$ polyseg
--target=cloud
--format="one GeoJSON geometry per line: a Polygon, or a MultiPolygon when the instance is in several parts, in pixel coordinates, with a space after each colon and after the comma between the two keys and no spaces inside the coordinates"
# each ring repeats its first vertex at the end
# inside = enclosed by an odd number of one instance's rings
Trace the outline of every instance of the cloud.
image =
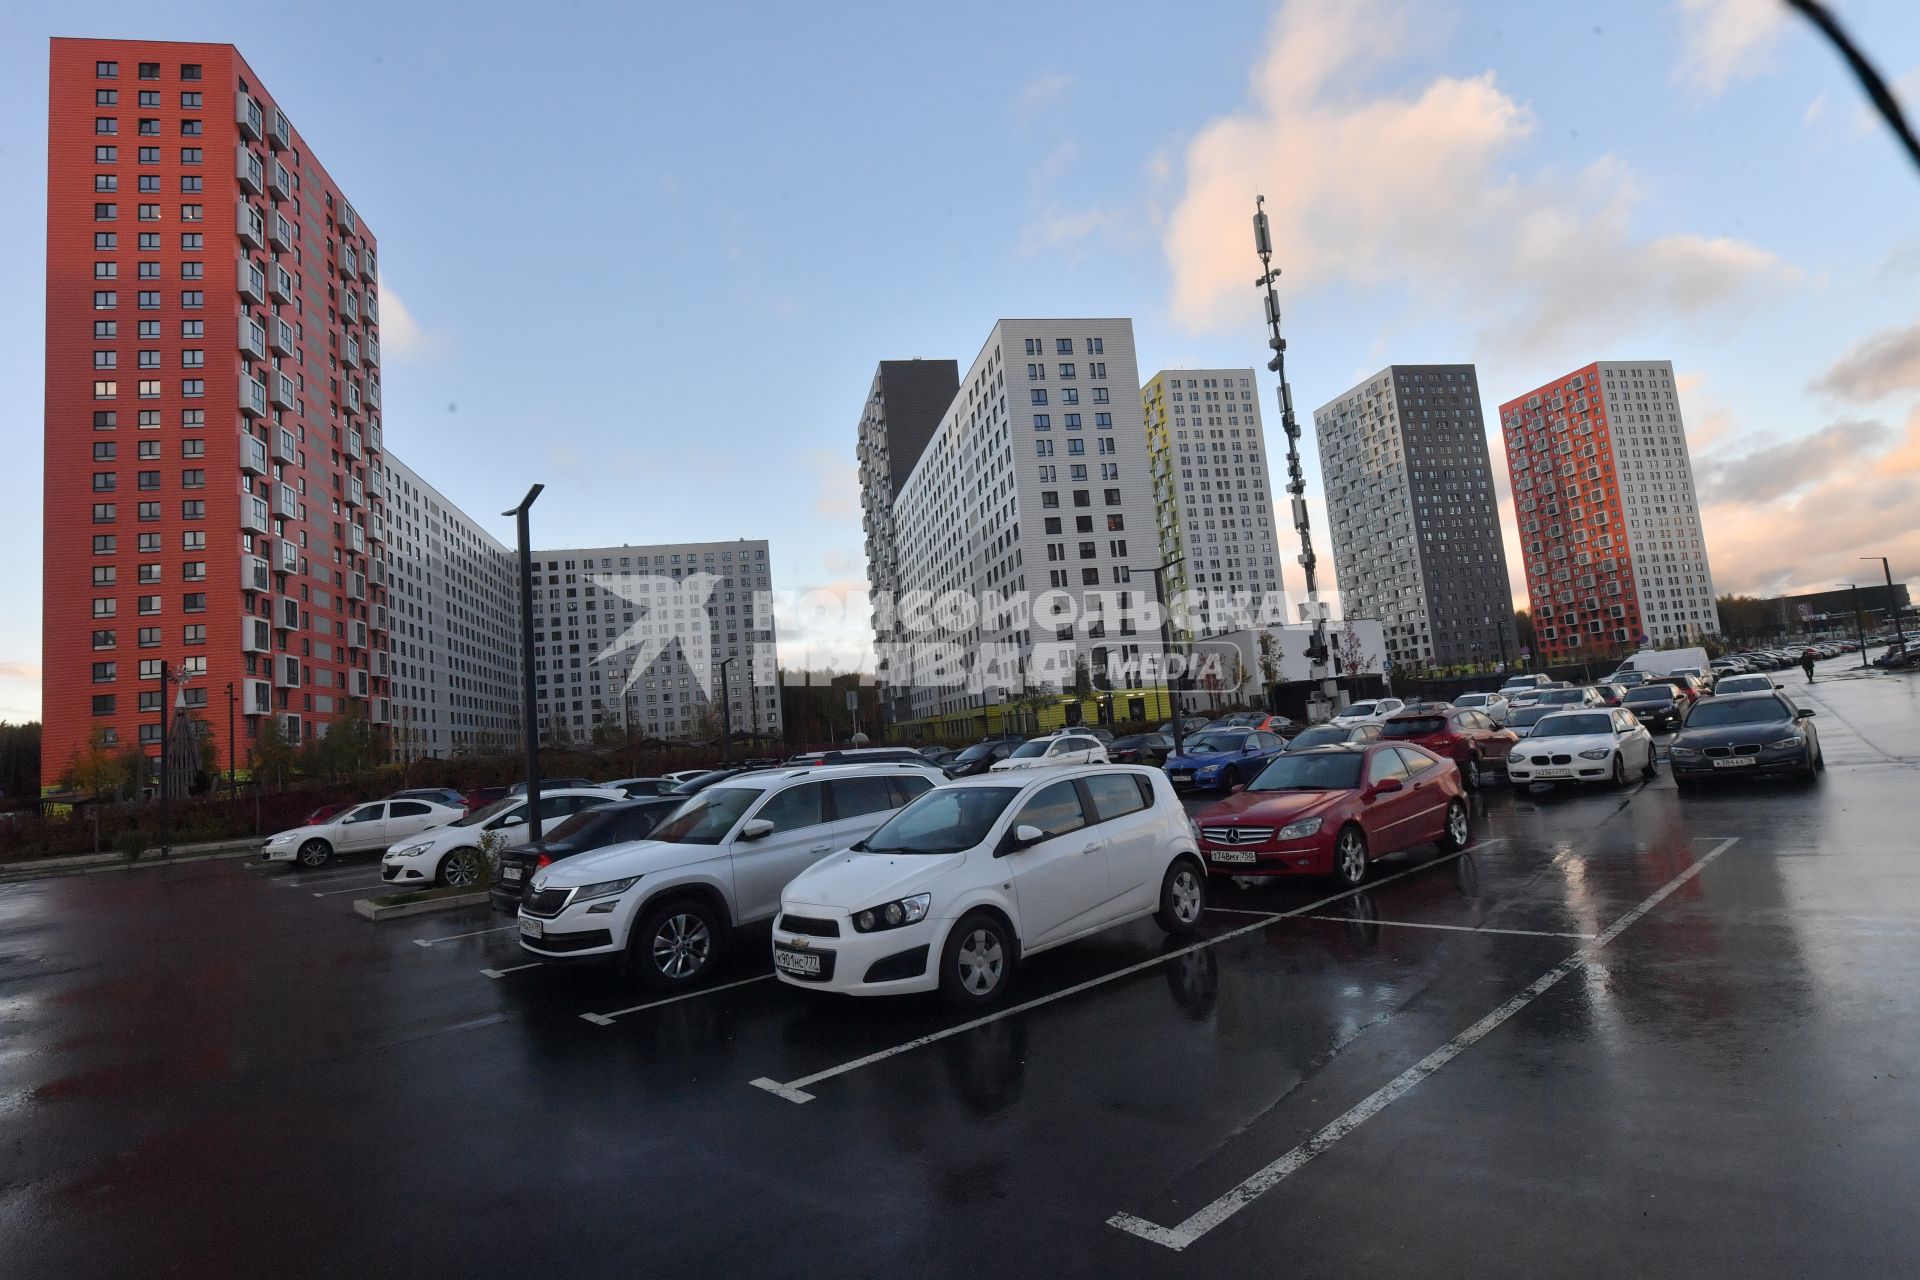
{"type": "Polygon", "coordinates": [[[1759,74],[1771,67],[1770,51],[1787,10],[1781,0],[1679,0],[1682,54],[1673,74],[1676,80],[1712,96],[1723,92],[1733,80],[1759,74]]]}
{"type": "Polygon", "coordinates": [[[1049,106],[1061,98],[1073,87],[1074,78],[1066,73],[1055,71],[1046,71],[1035,76],[1023,84],[1014,94],[1011,105],[1016,114],[1037,111],[1049,106]]]}
{"type": "Polygon", "coordinates": [[[801,460],[805,468],[813,477],[815,487],[813,509],[817,515],[843,520],[855,518],[860,514],[860,490],[858,466],[835,451],[816,449],[807,452],[801,460]]]}
{"type": "Polygon", "coordinates": [[[0,660],[0,722],[18,723],[40,719],[42,667],[39,662],[0,660]]]}
{"type": "Polygon", "coordinates": [[[1821,475],[1780,494],[1763,496],[1716,489],[1712,497],[1703,492],[1702,518],[1716,587],[1720,592],[1768,595],[1823,589],[1875,572],[1860,563],[1860,556],[1888,556],[1897,566],[1920,566],[1920,408],[1913,409],[1899,437],[1879,423],[1869,436],[1882,443],[1892,439],[1891,447],[1876,449],[1870,445],[1836,450],[1820,465],[1821,475]]]}
{"type": "Polygon", "coordinates": [[[1729,501],[1761,502],[1790,494],[1847,468],[1853,455],[1885,444],[1894,434],[1882,423],[1869,420],[1840,420],[1813,433],[1750,451],[1732,459],[1703,459],[1697,466],[1697,491],[1702,503],[1729,501]]]}
{"type": "Polygon", "coordinates": [[[1854,344],[1830,367],[1810,384],[1813,389],[1853,402],[1870,402],[1900,391],[1920,390],[1920,316],[1912,324],[1880,330],[1854,344]]]}
{"type": "Polygon", "coordinates": [[[1814,96],[1809,102],[1803,114],[1803,123],[1810,126],[1820,123],[1826,119],[1828,112],[1828,103],[1826,93],[1822,91],[1814,96]]]}
{"type": "Polygon", "coordinates": [[[383,281],[380,285],[380,332],[384,359],[388,363],[419,362],[435,358],[443,353],[449,345],[445,335],[422,327],[396,292],[383,281]]]}
{"type": "Polygon", "coordinates": [[[1391,0],[1294,0],[1281,11],[1254,79],[1250,106],[1205,125],[1187,146],[1183,189],[1162,236],[1172,279],[1170,306],[1175,320],[1196,331],[1244,322],[1254,305],[1248,269],[1255,264],[1248,226],[1255,190],[1265,191],[1277,257],[1294,295],[1337,284],[1405,288],[1424,312],[1439,308],[1462,318],[1495,353],[1528,358],[1614,338],[1624,327],[1721,311],[1797,274],[1766,249],[1733,239],[1677,233],[1648,237],[1634,233],[1631,216],[1640,192],[1626,165],[1606,157],[1579,172],[1516,172],[1513,163],[1535,130],[1534,114],[1500,88],[1493,73],[1433,79],[1410,95],[1367,96],[1351,88],[1403,46],[1413,10],[1391,0]]]}

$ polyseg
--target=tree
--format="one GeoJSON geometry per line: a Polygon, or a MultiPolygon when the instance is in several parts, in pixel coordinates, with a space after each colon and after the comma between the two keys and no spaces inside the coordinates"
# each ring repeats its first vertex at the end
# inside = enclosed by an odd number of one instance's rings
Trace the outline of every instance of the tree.
{"type": "Polygon", "coordinates": [[[1280,682],[1283,674],[1283,660],[1275,636],[1269,631],[1263,629],[1257,633],[1258,665],[1263,685],[1272,685],[1280,682]]]}
{"type": "Polygon", "coordinates": [[[351,777],[373,766],[379,758],[380,746],[363,704],[350,699],[344,712],[332,722],[324,736],[315,740],[311,752],[321,771],[334,778],[351,777]]]}
{"type": "Polygon", "coordinates": [[[102,728],[94,728],[85,747],[77,748],[59,782],[63,788],[84,791],[98,798],[118,795],[126,780],[125,770],[107,741],[106,731],[102,728]]]}
{"type": "Polygon", "coordinates": [[[1077,698],[1082,698],[1092,693],[1093,685],[1091,675],[1085,655],[1075,655],[1071,692],[1077,698]]]}
{"type": "Polygon", "coordinates": [[[1335,653],[1342,674],[1349,675],[1366,674],[1375,664],[1375,659],[1366,653],[1363,642],[1349,619],[1344,624],[1336,642],[1335,653]]]}
{"type": "Polygon", "coordinates": [[[1518,646],[1528,651],[1534,657],[1538,657],[1535,632],[1530,610],[1526,609],[1515,609],[1513,616],[1515,635],[1518,646]]]}
{"type": "Polygon", "coordinates": [[[277,790],[284,787],[293,769],[294,749],[286,740],[277,716],[269,715],[263,717],[252,751],[252,769],[257,782],[270,782],[277,790]]]}
{"type": "Polygon", "coordinates": [[[0,794],[10,798],[36,795],[40,784],[41,726],[36,720],[18,724],[0,722],[0,794]]]}

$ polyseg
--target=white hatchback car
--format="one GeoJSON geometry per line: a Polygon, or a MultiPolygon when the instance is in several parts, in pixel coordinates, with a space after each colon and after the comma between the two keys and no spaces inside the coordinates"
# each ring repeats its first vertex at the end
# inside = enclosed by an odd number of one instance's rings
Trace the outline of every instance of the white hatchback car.
{"type": "MultiPolygon", "coordinates": [[[[481,879],[482,842],[490,837],[501,847],[517,847],[531,838],[527,801],[524,796],[511,796],[424,834],[419,838],[393,841],[382,859],[382,879],[387,882],[415,887],[472,885],[481,879]]],[[[628,798],[623,792],[601,788],[562,788],[541,793],[539,810],[544,834],[579,810],[628,798]]]]}
{"type": "Polygon", "coordinates": [[[369,851],[386,848],[393,840],[443,825],[461,817],[462,809],[423,800],[389,799],[356,805],[327,821],[275,834],[264,842],[260,853],[263,861],[296,862],[307,869],[322,866],[337,854],[369,851]]]}
{"type": "Polygon", "coordinates": [[[703,979],[716,963],[730,929],[773,917],[785,885],[814,862],[865,837],[911,800],[946,780],[939,768],[904,762],[771,769],[746,773],[721,781],[691,797],[641,839],[564,859],[535,872],[518,914],[522,949],[550,960],[624,956],[640,981],[662,990],[689,987],[703,979]]]}
{"type": "Polygon", "coordinates": [[[1330,722],[1336,726],[1347,727],[1363,724],[1383,724],[1392,715],[1404,709],[1405,701],[1394,698],[1383,698],[1353,703],[1342,709],[1330,722]]]}
{"type": "Polygon", "coordinates": [[[1657,759],[1652,736],[1631,711],[1619,708],[1591,707],[1552,712],[1538,720],[1524,739],[1511,749],[1505,776],[1515,785],[1536,782],[1601,782],[1623,787],[1632,773],[1651,780],[1657,774],[1657,759]]]}
{"type": "Polygon", "coordinates": [[[1006,758],[991,765],[989,773],[1023,770],[1032,768],[1107,762],[1109,758],[1103,743],[1092,735],[1067,732],[1026,741],[1006,758]]]}
{"type": "Polygon", "coordinates": [[[805,870],[786,886],[772,936],[775,967],[782,982],[860,996],[938,990],[953,1004],[977,1007],[1002,995],[1018,962],[1027,956],[1148,915],[1171,935],[1193,932],[1204,910],[1206,877],[1191,826],[1168,778],[1158,769],[1125,765],[1096,765],[1031,774],[977,776],[952,782],[917,799],[862,842],[805,870]]]}

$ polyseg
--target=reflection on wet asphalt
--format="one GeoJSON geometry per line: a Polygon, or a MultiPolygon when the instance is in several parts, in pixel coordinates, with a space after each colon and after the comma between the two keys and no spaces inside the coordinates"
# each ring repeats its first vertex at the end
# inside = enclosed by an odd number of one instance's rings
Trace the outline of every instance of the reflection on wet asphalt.
{"type": "Polygon", "coordinates": [[[483,910],[373,926],[350,914],[355,867],[309,877],[222,863],[0,886],[0,1270],[9,1275],[241,1274],[920,1275],[1624,1274],[1891,1275],[1919,1270],[1919,1133],[1920,894],[1911,788],[1920,749],[1920,682],[1882,678],[1788,688],[1817,712],[1830,769],[1817,786],[1759,782],[1681,796],[1667,777],[1620,792],[1491,788],[1476,800],[1477,845],[1460,857],[1426,849],[1382,862],[1369,888],[1341,898],[1325,883],[1225,886],[1193,948],[1143,923],[1037,957],[1020,971],[1005,1014],[973,1026],[931,998],[873,1002],[814,995],[765,979],[764,930],[735,949],[715,991],[655,1008],[610,970],[534,968],[483,910]],[[1645,914],[1401,1093],[1395,1083],[1665,891],[1645,914]],[[1107,1225],[1116,1214],[1173,1227],[1252,1188],[1232,1212],[1178,1251],[1107,1225]],[[1339,1136],[1279,1180],[1256,1177],[1329,1130],[1339,1136]],[[819,1078],[803,1106],[751,1085],[819,1078]]]}

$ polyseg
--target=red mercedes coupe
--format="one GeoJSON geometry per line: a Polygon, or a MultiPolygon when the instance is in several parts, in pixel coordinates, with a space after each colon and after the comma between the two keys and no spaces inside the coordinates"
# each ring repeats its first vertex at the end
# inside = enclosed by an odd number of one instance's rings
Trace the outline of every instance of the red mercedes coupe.
{"type": "Polygon", "coordinates": [[[1453,762],[1417,745],[1384,741],[1326,746],[1275,758],[1249,785],[1196,816],[1201,851],[1212,874],[1230,876],[1330,875],[1349,887],[1363,883],[1372,860],[1429,842],[1449,851],[1464,847],[1470,838],[1470,813],[1460,771],[1453,762]]]}

